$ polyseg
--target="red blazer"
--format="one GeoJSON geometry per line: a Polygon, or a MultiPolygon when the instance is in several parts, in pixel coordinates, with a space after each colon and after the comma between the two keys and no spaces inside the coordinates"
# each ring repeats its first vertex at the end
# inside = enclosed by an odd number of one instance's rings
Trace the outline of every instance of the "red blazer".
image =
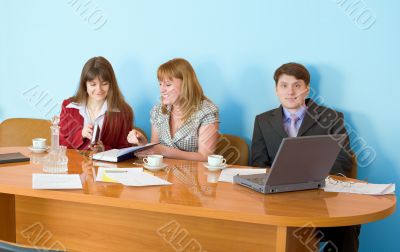
{"type": "MultiPolygon", "coordinates": [[[[84,122],[84,118],[79,114],[79,110],[74,108],[65,108],[72,101],[69,99],[63,101],[61,114],[60,115],[60,135],[59,137],[60,145],[64,145],[68,148],[84,150],[88,149],[91,140],[82,137],[82,131],[84,122]]],[[[112,121],[113,127],[110,120],[108,114],[110,113],[106,112],[101,132],[100,140],[102,141],[106,150],[117,148],[118,149],[132,146],[127,140],[127,136],[129,132],[133,127],[133,118],[132,113],[128,114],[123,112],[111,112],[112,116],[112,121]]]]}

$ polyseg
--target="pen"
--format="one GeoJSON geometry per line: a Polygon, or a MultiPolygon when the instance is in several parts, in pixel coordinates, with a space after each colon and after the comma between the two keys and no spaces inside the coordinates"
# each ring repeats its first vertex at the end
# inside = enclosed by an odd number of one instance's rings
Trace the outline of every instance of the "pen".
{"type": "Polygon", "coordinates": [[[125,173],[129,171],[123,170],[120,171],[116,170],[105,170],[106,173],[125,173]]]}

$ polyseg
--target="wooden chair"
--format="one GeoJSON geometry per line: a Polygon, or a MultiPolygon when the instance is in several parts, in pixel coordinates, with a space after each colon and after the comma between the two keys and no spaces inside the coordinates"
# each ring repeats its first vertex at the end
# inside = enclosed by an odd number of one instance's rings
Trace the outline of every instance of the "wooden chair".
{"type": "Polygon", "coordinates": [[[228,164],[242,165],[247,166],[248,164],[249,153],[249,149],[247,143],[241,138],[237,136],[226,134],[221,134],[216,150],[215,154],[223,155],[226,160],[228,164]]]}
{"type": "Polygon", "coordinates": [[[47,139],[47,143],[50,144],[51,132],[50,127],[52,123],[48,120],[39,119],[21,118],[11,118],[3,121],[0,125],[0,147],[23,146],[28,146],[32,145],[32,138],[43,138],[47,139]]]}
{"type": "Polygon", "coordinates": [[[50,248],[49,249],[40,247],[35,247],[23,245],[2,241],[0,239],[0,251],[9,252],[36,252],[40,251],[53,252],[57,252],[66,251],[64,250],[54,250],[50,248]]]}

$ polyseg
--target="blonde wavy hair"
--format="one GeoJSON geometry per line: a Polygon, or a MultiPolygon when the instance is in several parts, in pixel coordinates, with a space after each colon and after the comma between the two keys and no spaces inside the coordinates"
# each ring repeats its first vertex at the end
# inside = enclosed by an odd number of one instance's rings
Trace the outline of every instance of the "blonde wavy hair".
{"type": "MultiPolygon", "coordinates": [[[[161,65],[158,69],[157,74],[158,81],[171,80],[175,78],[182,80],[180,95],[177,102],[180,106],[183,117],[182,117],[184,122],[195,112],[198,110],[200,105],[203,100],[209,100],[204,94],[203,90],[198,80],[193,68],[190,63],[186,60],[181,58],[175,58],[161,65]]],[[[162,114],[168,114],[169,112],[167,109],[166,105],[162,105],[162,114]]]]}

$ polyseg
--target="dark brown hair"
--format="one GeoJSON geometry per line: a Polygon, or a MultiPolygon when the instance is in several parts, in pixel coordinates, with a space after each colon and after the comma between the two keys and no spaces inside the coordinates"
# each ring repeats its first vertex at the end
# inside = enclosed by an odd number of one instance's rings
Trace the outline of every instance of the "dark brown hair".
{"type": "Polygon", "coordinates": [[[279,78],[283,74],[293,76],[297,79],[299,80],[303,80],[307,86],[309,85],[310,81],[310,75],[308,71],[303,65],[298,63],[291,62],[282,65],[275,71],[274,76],[275,83],[277,86],[279,78]]]}
{"type": "Polygon", "coordinates": [[[122,113],[126,120],[130,120],[133,124],[133,111],[131,107],[126,103],[124,98],[119,88],[115,74],[111,64],[108,60],[100,56],[89,59],[85,64],[82,70],[80,79],[80,83],[75,95],[71,99],[72,102],[81,103],[79,104],[85,103],[86,105],[88,95],[87,90],[87,86],[86,82],[91,81],[98,77],[101,82],[105,81],[109,83],[109,88],[108,93],[106,98],[108,106],[107,110],[107,114],[109,125],[105,126],[115,130],[118,125],[113,125],[114,120],[113,111],[118,110],[122,113]]]}

